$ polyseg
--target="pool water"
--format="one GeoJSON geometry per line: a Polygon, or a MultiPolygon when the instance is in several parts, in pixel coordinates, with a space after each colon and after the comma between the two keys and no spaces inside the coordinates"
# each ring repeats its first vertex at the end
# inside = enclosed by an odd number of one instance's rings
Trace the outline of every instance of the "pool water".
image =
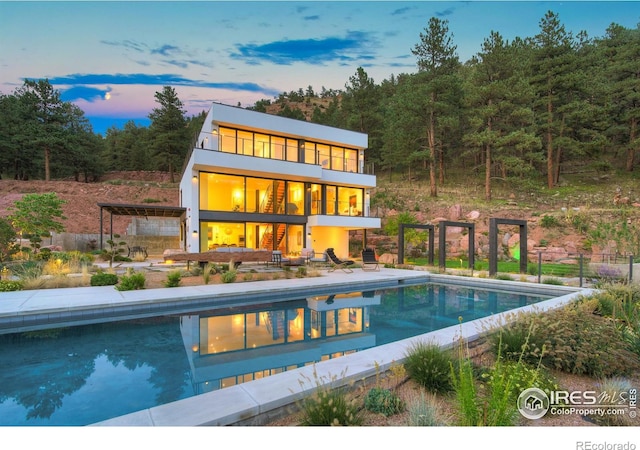
{"type": "Polygon", "coordinates": [[[492,291],[455,285],[426,283],[371,291],[345,292],[277,302],[257,302],[250,306],[227,307],[197,312],[179,313],[150,318],[0,335],[0,426],[28,426],[85,425],[193,396],[372,347],[423,334],[459,323],[459,318],[468,321],[549,299],[549,295],[526,295],[520,292],[492,291]]]}

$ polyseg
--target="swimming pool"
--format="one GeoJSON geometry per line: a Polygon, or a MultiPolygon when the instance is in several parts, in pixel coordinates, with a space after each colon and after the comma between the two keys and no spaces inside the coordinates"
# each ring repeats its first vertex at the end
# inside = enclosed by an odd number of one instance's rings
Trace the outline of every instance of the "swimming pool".
{"type": "Polygon", "coordinates": [[[459,316],[466,321],[545,300],[554,295],[530,295],[524,292],[480,288],[454,284],[422,283],[367,291],[345,291],[292,299],[220,307],[149,318],[0,335],[0,358],[3,368],[0,378],[0,425],[85,425],[241,383],[424,333],[458,323],[459,316]]]}

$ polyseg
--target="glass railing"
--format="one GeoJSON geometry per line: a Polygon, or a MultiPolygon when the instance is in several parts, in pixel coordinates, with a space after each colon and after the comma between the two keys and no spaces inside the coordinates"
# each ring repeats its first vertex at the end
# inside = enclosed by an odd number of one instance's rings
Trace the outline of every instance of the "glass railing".
{"type": "MultiPolygon", "coordinates": [[[[250,139],[238,138],[232,141],[234,145],[230,142],[219,137],[218,140],[218,149],[222,152],[262,158],[293,162],[301,162],[297,160],[297,150],[290,147],[285,144],[278,144],[261,141],[255,141],[250,139]]],[[[317,150],[305,149],[303,164],[321,165],[324,169],[345,172],[360,173],[356,159],[352,157],[336,158],[331,159],[328,155],[321,155],[317,150]]]]}

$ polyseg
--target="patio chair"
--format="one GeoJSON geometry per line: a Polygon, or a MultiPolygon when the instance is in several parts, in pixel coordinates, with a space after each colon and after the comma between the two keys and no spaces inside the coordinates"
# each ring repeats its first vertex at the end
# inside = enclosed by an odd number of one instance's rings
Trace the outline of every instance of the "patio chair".
{"type": "Polygon", "coordinates": [[[267,262],[267,266],[271,265],[279,267],[282,267],[283,264],[286,265],[290,262],[289,258],[286,258],[282,256],[282,252],[280,251],[273,251],[272,254],[271,261],[267,262]]]}
{"type": "Polygon", "coordinates": [[[340,269],[347,273],[351,273],[354,271],[348,266],[350,266],[356,263],[352,260],[342,260],[336,256],[333,248],[329,248],[325,251],[328,257],[331,264],[331,267],[328,272],[332,272],[338,269],[340,269]]]}
{"type": "Polygon", "coordinates": [[[362,263],[363,261],[362,270],[365,271],[379,271],[379,263],[374,249],[368,248],[362,249],[362,263]]]}

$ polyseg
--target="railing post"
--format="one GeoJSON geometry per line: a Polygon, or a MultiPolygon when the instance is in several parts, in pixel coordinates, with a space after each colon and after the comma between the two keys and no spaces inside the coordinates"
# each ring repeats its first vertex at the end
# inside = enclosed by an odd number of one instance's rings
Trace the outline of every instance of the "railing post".
{"type": "Polygon", "coordinates": [[[633,262],[634,260],[633,255],[630,255],[629,258],[629,271],[628,284],[631,285],[633,281],[633,262]]]}
{"type": "Polygon", "coordinates": [[[538,282],[540,285],[541,281],[542,261],[542,253],[540,250],[538,253],[538,282]]]}
{"type": "Polygon", "coordinates": [[[579,266],[579,287],[583,287],[583,260],[583,255],[584,254],[580,253],[579,260],[580,261],[579,266]]]}

